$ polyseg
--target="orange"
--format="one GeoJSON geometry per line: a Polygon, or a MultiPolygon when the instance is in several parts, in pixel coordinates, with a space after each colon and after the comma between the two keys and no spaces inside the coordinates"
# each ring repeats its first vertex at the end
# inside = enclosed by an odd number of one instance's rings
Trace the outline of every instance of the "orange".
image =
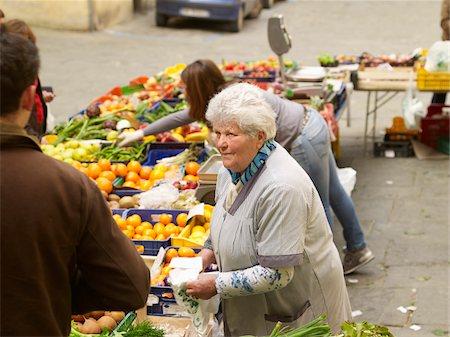
{"type": "Polygon", "coordinates": [[[192,162],[188,162],[185,167],[185,170],[188,175],[191,175],[196,176],[200,168],[200,166],[197,162],[191,161],[192,162]]]}
{"type": "Polygon", "coordinates": [[[165,225],[159,222],[155,224],[154,223],[153,230],[155,231],[156,235],[165,234],[165,225]]]}
{"type": "Polygon", "coordinates": [[[112,216],[115,221],[116,221],[117,223],[118,219],[122,218],[121,215],[117,214],[113,214],[112,216]]]}
{"type": "Polygon", "coordinates": [[[179,170],[179,166],[175,164],[174,164],[170,166],[168,170],[171,171],[175,171],[179,170]]]}
{"type": "Polygon", "coordinates": [[[199,181],[199,177],[192,175],[185,175],[183,178],[184,181],[190,181],[197,182],[199,181]]]}
{"type": "Polygon", "coordinates": [[[90,163],[87,168],[88,172],[88,176],[94,179],[96,179],[100,174],[102,170],[101,170],[100,166],[96,163],[90,163]]]}
{"type": "Polygon", "coordinates": [[[179,227],[184,227],[186,226],[188,214],[184,213],[180,213],[176,218],[176,222],[179,227]]]}
{"type": "Polygon", "coordinates": [[[153,180],[158,180],[164,178],[166,172],[160,169],[153,169],[153,170],[150,175],[150,179],[153,180]]]}
{"type": "Polygon", "coordinates": [[[134,237],[135,232],[134,227],[130,225],[127,225],[126,228],[126,230],[133,234],[134,237]]]}
{"type": "Polygon", "coordinates": [[[116,177],[116,176],[112,171],[106,170],[107,171],[102,171],[99,176],[102,177],[106,178],[107,179],[112,182],[116,177]]]}
{"type": "Polygon", "coordinates": [[[141,240],[142,239],[142,235],[140,234],[135,233],[133,237],[134,240],[141,240]]]}
{"type": "Polygon", "coordinates": [[[174,248],[169,248],[166,253],[166,262],[169,263],[171,262],[174,257],[178,257],[178,253],[176,249],[174,248]]]}
{"type": "Polygon", "coordinates": [[[112,164],[111,167],[110,171],[111,171],[116,174],[117,168],[117,164],[112,164]]]}
{"type": "Polygon", "coordinates": [[[125,229],[126,230],[122,230],[122,231],[128,238],[133,239],[131,238],[135,235],[134,234],[125,229]]]}
{"type": "Polygon", "coordinates": [[[117,165],[116,163],[115,171],[112,171],[117,175],[115,176],[126,177],[128,170],[126,165],[122,163],[118,163],[117,165]]]}
{"type": "Polygon", "coordinates": [[[89,176],[89,172],[87,168],[82,166],[83,167],[81,167],[78,169],[86,175],[89,176]]]}
{"type": "Polygon", "coordinates": [[[127,223],[125,219],[121,218],[117,218],[116,221],[120,229],[125,230],[127,225],[127,223]]]}
{"type": "Polygon", "coordinates": [[[102,171],[110,171],[111,169],[111,163],[108,159],[102,158],[103,159],[99,159],[97,164],[99,165],[102,171]]]}
{"type": "Polygon", "coordinates": [[[143,228],[146,229],[153,229],[153,225],[150,223],[146,221],[145,221],[141,223],[141,226],[145,227],[143,228]]]}
{"type": "Polygon", "coordinates": [[[137,173],[133,171],[128,171],[128,172],[125,179],[127,181],[131,181],[135,183],[136,184],[140,181],[140,177],[139,177],[138,173],[137,173]]]}
{"type": "Polygon", "coordinates": [[[178,256],[183,257],[193,257],[195,256],[195,252],[192,248],[188,247],[180,247],[178,250],[178,256]]]}
{"type": "Polygon", "coordinates": [[[131,171],[137,173],[139,173],[141,169],[142,166],[141,165],[138,161],[134,160],[132,160],[127,164],[127,168],[129,172],[131,171]]]}
{"type": "Polygon", "coordinates": [[[149,179],[150,177],[151,171],[152,173],[152,168],[149,166],[142,166],[141,170],[140,170],[139,174],[142,179],[149,179]]]}
{"type": "Polygon", "coordinates": [[[135,228],[135,233],[141,235],[144,233],[142,232],[146,229],[141,225],[143,224],[139,225],[135,228]]]}
{"type": "Polygon", "coordinates": [[[127,225],[133,226],[132,227],[134,228],[140,225],[142,221],[141,217],[137,214],[134,214],[126,218],[127,225]]]}
{"type": "Polygon", "coordinates": [[[161,271],[161,275],[168,276],[170,271],[173,269],[168,266],[166,266],[162,268],[161,271]]]}
{"type": "Polygon", "coordinates": [[[159,222],[165,225],[169,224],[170,222],[171,224],[172,219],[172,215],[165,213],[163,213],[160,215],[159,222]]]}
{"type": "Polygon", "coordinates": [[[168,237],[169,237],[176,234],[177,228],[176,224],[170,223],[166,225],[165,230],[165,236],[168,237]]]}
{"type": "Polygon", "coordinates": [[[100,190],[104,191],[109,194],[110,193],[112,192],[113,188],[112,182],[106,178],[102,177],[100,177],[96,179],[97,185],[100,190]]]}
{"type": "Polygon", "coordinates": [[[142,234],[145,237],[151,237],[153,241],[156,236],[156,234],[154,230],[152,229],[145,229],[142,234]]]}
{"type": "Polygon", "coordinates": [[[125,182],[124,182],[122,186],[124,187],[135,188],[136,186],[137,185],[133,182],[131,181],[127,181],[125,182]]]}
{"type": "Polygon", "coordinates": [[[163,234],[158,234],[155,239],[157,241],[165,241],[167,239],[165,235],[163,234]]]}

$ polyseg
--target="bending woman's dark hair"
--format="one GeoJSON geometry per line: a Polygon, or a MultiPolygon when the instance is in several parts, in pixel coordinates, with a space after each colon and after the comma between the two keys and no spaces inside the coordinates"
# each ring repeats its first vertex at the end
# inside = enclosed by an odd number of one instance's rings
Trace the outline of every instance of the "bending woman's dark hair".
{"type": "Polygon", "coordinates": [[[201,121],[205,121],[205,114],[209,100],[219,92],[226,84],[226,80],[218,67],[213,61],[204,59],[205,60],[198,60],[188,65],[182,73],[181,78],[186,86],[186,98],[189,104],[189,115],[194,119],[201,121]]]}

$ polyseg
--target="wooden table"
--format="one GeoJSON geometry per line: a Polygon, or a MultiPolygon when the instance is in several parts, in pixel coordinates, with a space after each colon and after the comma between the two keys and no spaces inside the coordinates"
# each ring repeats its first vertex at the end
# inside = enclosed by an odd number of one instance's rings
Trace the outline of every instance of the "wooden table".
{"type": "Polygon", "coordinates": [[[366,110],[364,130],[364,154],[366,154],[367,146],[367,138],[371,136],[373,144],[375,138],[377,114],[379,109],[395,97],[398,93],[406,91],[409,86],[416,88],[416,74],[412,67],[398,67],[390,70],[381,70],[377,68],[367,68],[363,70],[359,70],[353,74],[352,78],[355,86],[355,90],[367,92],[366,110]],[[369,118],[372,114],[372,126],[370,135],[368,135],[369,127],[369,118]]]}

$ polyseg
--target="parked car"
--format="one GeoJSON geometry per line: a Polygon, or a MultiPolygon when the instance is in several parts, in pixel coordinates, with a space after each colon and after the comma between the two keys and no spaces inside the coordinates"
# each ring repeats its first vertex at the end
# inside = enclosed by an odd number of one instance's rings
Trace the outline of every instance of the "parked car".
{"type": "Polygon", "coordinates": [[[225,21],[229,21],[229,30],[233,32],[238,32],[243,28],[244,18],[257,18],[262,10],[262,5],[261,0],[156,0],[156,24],[159,26],[166,26],[171,17],[188,17],[208,20],[225,21]]]}
{"type": "Polygon", "coordinates": [[[274,4],[276,0],[261,0],[261,1],[263,8],[271,8],[274,4]]]}

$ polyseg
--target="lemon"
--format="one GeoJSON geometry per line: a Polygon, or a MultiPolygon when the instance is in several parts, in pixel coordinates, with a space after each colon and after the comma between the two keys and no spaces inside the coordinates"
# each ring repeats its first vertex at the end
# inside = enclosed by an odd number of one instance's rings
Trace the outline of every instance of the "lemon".
{"type": "Polygon", "coordinates": [[[203,226],[204,229],[206,230],[210,229],[210,222],[206,222],[203,226]]]}
{"type": "Polygon", "coordinates": [[[189,239],[194,239],[199,238],[203,239],[204,235],[204,233],[199,231],[192,233],[189,237],[189,239]]]}
{"type": "Polygon", "coordinates": [[[191,235],[196,232],[201,232],[202,234],[206,232],[206,229],[202,226],[194,226],[191,231],[191,235]]]}

